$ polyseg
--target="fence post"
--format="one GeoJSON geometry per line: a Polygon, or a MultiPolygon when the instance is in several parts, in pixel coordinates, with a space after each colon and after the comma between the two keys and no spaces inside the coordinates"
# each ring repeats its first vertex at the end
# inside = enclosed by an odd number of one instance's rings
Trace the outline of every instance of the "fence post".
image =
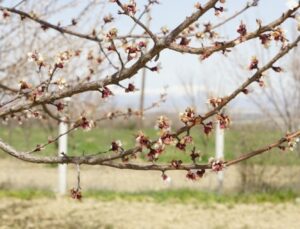
{"type": "MultiPolygon", "coordinates": [[[[216,121],[215,126],[215,158],[218,159],[224,159],[224,129],[220,128],[220,124],[219,121],[216,121]]],[[[217,191],[220,193],[222,191],[223,185],[224,175],[223,171],[219,171],[217,175],[217,183],[218,181],[217,191]]]]}

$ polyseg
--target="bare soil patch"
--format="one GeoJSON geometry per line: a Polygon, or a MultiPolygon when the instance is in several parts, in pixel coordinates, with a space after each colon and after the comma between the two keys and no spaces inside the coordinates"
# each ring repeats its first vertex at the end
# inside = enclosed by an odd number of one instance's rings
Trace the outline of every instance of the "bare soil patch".
{"type": "Polygon", "coordinates": [[[229,205],[213,204],[209,205],[201,204],[158,203],[148,202],[126,202],[121,200],[117,201],[99,201],[92,199],[86,199],[80,202],[64,198],[59,199],[37,199],[28,201],[13,199],[2,199],[0,203],[0,228],[108,228],[122,228],[126,229],[130,228],[134,229],[149,228],[225,228],[280,228],[298,229],[300,224],[300,205],[295,203],[277,204],[258,204],[260,205],[246,204],[229,205]]]}

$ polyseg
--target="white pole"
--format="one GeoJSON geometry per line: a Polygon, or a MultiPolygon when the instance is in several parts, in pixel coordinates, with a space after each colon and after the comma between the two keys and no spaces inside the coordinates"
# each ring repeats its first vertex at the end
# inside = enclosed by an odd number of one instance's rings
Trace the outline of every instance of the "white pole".
{"type": "MultiPolygon", "coordinates": [[[[215,155],[216,159],[220,159],[224,160],[224,129],[222,129],[221,130],[219,121],[216,122],[215,141],[215,155]]],[[[219,171],[217,175],[218,185],[218,191],[219,193],[222,189],[223,185],[224,175],[223,171],[219,171]]]]}
{"type": "MultiPolygon", "coordinates": [[[[58,193],[62,195],[66,194],[67,184],[67,175],[66,177],[67,169],[67,165],[65,164],[59,164],[58,167],[58,193]]],[[[67,134],[61,136],[58,141],[58,156],[63,156],[62,153],[67,154],[67,134]]],[[[63,134],[63,133],[67,132],[68,128],[68,126],[66,122],[61,121],[59,124],[59,135],[63,134]]]]}

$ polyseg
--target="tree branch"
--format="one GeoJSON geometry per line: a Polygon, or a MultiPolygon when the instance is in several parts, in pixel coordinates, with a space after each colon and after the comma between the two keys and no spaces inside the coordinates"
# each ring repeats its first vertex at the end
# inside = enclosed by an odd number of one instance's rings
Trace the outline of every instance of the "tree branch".
{"type": "Polygon", "coordinates": [[[52,24],[39,18],[35,15],[29,14],[20,10],[13,8],[4,7],[0,6],[0,10],[6,10],[12,13],[17,14],[21,16],[21,18],[27,18],[40,24],[46,27],[47,28],[51,28],[63,34],[67,34],[75,36],[81,38],[89,40],[98,42],[103,40],[97,38],[97,37],[80,33],[65,29],[65,28],[55,25],[52,24]]]}
{"type": "Polygon", "coordinates": [[[256,31],[246,34],[241,41],[239,37],[227,42],[225,42],[221,45],[217,46],[215,45],[208,47],[195,48],[193,47],[179,45],[175,43],[171,43],[169,47],[171,50],[183,53],[198,54],[196,55],[203,54],[211,54],[217,51],[220,51],[235,47],[236,45],[258,37],[265,32],[271,31],[275,28],[281,24],[286,20],[291,17],[291,15],[298,10],[300,6],[299,6],[291,10],[289,10],[282,15],[281,17],[274,21],[268,24],[257,29],[256,31]]]}
{"type": "MultiPolygon", "coordinates": [[[[61,157],[54,157],[40,156],[31,154],[24,152],[19,152],[9,145],[5,143],[0,139],[0,149],[12,156],[18,159],[25,161],[34,163],[55,164],[75,164],[100,165],[112,167],[122,169],[147,170],[156,170],[160,171],[175,170],[180,170],[203,169],[211,169],[211,164],[203,164],[181,165],[175,168],[175,167],[171,165],[145,164],[117,163],[111,161],[116,159],[112,156],[111,159],[105,158],[104,160],[101,155],[85,156],[69,156],[65,155],[61,157]]],[[[243,154],[237,158],[223,163],[227,166],[230,166],[238,163],[263,153],[268,152],[272,149],[280,146],[284,143],[288,142],[300,136],[300,130],[293,133],[289,134],[277,141],[271,144],[254,151],[247,153],[243,154]]]]}

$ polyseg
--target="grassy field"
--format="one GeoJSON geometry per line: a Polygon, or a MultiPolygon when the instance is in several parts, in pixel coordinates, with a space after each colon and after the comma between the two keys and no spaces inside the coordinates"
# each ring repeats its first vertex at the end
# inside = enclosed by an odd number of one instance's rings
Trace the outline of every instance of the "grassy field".
{"type": "MultiPolygon", "coordinates": [[[[121,140],[125,149],[134,146],[135,142],[135,136],[138,131],[130,128],[118,128],[98,127],[88,132],[85,132],[81,130],[77,130],[69,135],[69,155],[77,155],[101,152],[109,149],[110,143],[114,140],[121,140]]],[[[282,137],[282,133],[265,128],[258,125],[245,125],[236,127],[226,130],[225,139],[225,155],[226,159],[231,159],[243,152],[247,152],[275,141],[282,137]]],[[[50,132],[40,127],[24,127],[26,128],[17,127],[9,128],[2,125],[0,133],[0,137],[11,144],[16,148],[22,150],[32,150],[37,144],[41,144],[47,142],[48,136],[55,137],[57,133],[55,131],[50,132]]],[[[262,164],[284,164],[286,165],[299,164],[300,160],[299,154],[292,152],[284,152],[274,149],[272,152],[251,160],[251,162],[262,164]]],[[[204,135],[201,127],[193,129],[192,134],[196,148],[203,152],[202,159],[205,163],[208,158],[214,155],[214,135],[208,137],[204,135]]],[[[189,161],[188,153],[190,148],[185,152],[180,151],[171,146],[167,148],[166,152],[160,157],[160,162],[169,162],[173,159],[182,160],[185,162],[189,161]]],[[[50,144],[46,149],[38,153],[48,155],[57,153],[55,144],[50,144]]],[[[144,131],[147,135],[153,138],[157,137],[157,131],[152,128],[146,128],[144,131]]],[[[0,157],[5,155],[0,151],[0,157]]]]}
{"type": "MultiPolygon", "coordinates": [[[[132,192],[123,192],[103,190],[90,190],[83,193],[83,201],[86,199],[93,199],[103,201],[114,201],[119,200],[136,202],[140,201],[145,202],[168,203],[191,203],[212,204],[216,203],[225,204],[252,204],[271,203],[275,204],[287,202],[299,202],[300,194],[290,190],[284,190],[269,192],[245,193],[232,193],[220,194],[213,192],[200,191],[189,189],[170,189],[168,190],[132,192]]],[[[29,200],[43,198],[56,199],[56,194],[48,190],[27,188],[29,189],[24,189],[16,190],[4,189],[0,190],[0,199],[7,198],[14,198],[24,200],[29,200]]]]}

